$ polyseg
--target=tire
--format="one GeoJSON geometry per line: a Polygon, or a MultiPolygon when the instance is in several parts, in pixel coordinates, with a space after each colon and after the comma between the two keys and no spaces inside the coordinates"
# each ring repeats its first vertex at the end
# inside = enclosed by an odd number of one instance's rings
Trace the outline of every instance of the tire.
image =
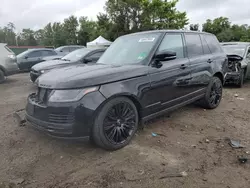
{"type": "Polygon", "coordinates": [[[241,69],[240,73],[240,77],[238,81],[237,86],[240,88],[242,88],[244,83],[244,69],[241,69]]]}
{"type": "Polygon", "coordinates": [[[213,77],[210,82],[207,88],[206,93],[204,97],[200,102],[200,104],[203,108],[210,109],[215,109],[220,103],[222,96],[222,84],[221,80],[217,77],[213,77]]]}
{"type": "Polygon", "coordinates": [[[4,82],[6,79],[6,78],[3,71],[0,69],[0,84],[4,82]]]}
{"type": "Polygon", "coordinates": [[[94,124],[92,132],[94,142],[100,147],[107,150],[116,150],[122,148],[128,144],[131,140],[135,134],[138,128],[138,123],[139,119],[138,112],[136,107],[132,101],[125,97],[119,97],[109,101],[105,104],[101,108],[98,112],[94,124]]]}

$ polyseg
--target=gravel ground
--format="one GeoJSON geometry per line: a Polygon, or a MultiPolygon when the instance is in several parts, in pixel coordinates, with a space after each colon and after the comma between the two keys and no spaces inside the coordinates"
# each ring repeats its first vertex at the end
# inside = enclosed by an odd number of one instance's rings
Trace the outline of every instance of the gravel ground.
{"type": "Polygon", "coordinates": [[[145,129],[139,131],[130,145],[118,151],[108,152],[98,148],[86,142],[77,142],[53,139],[27,126],[19,127],[14,120],[13,111],[24,108],[28,94],[35,90],[29,80],[28,74],[20,74],[8,78],[5,84],[0,85],[0,187],[23,187],[34,188],[48,187],[67,188],[84,187],[93,188],[100,187],[127,188],[132,187],[167,188],[165,187],[176,188],[182,187],[189,188],[249,188],[250,182],[250,163],[239,164],[237,157],[243,155],[250,158],[250,133],[249,129],[250,105],[250,83],[246,83],[242,89],[225,87],[221,105],[216,110],[206,110],[192,105],[182,108],[167,116],[163,116],[148,122],[145,129]],[[245,148],[241,149],[231,149],[226,138],[240,139],[245,148]],[[155,138],[152,133],[159,133],[155,138]],[[238,93],[238,98],[234,96],[238,93]]]}

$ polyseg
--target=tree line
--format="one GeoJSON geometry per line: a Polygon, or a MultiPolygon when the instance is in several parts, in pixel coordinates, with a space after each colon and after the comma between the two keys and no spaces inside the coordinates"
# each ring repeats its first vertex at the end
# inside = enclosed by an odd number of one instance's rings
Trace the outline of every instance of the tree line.
{"type": "MultiPolygon", "coordinates": [[[[104,9],[104,13],[98,13],[96,21],[90,20],[86,17],[79,17],[71,16],[67,18],[62,22],[57,22],[49,23],[43,28],[35,31],[29,28],[22,29],[21,33],[16,33],[16,31],[14,23],[9,23],[4,27],[0,28],[0,42],[10,45],[29,46],[43,45],[41,46],[52,46],[56,47],[64,45],[77,44],[83,45],[101,35],[107,39],[113,41],[118,37],[122,35],[140,31],[160,29],[184,29],[188,24],[188,20],[186,12],[181,12],[176,9],[177,0],[168,1],[164,0],[107,0],[104,9]]],[[[233,25],[230,23],[228,18],[221,17],[213,20],[208,20],[202,25],[203,31],[209,32],[215,34],[220,41],[250,41],[250,27],[247,25],[233,25]]],[[[189,30],[199,30],[199,24],[191,24],[189,30]]]]}

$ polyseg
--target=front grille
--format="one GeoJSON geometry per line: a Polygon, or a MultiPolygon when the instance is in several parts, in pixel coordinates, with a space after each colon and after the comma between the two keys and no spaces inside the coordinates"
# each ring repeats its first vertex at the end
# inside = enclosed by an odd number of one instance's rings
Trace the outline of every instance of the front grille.
{"type": "Polygon", "coordinates": [[[39,87],[38,90],[36,100],[36,102],[41,103],[42,103],[42,104],[47,102],[49,98],[50,93],[51,95],[52,90],[50,89],[43,88],[39,87]]]}
{"type": "Polygon", "coordinates": [[[53,113],[49,114],[49,122],[53,123],[64,124],[73,124],[75,119],[74,120],[74,115],[72,113],[66,114],[58,114],[53,113]]]}

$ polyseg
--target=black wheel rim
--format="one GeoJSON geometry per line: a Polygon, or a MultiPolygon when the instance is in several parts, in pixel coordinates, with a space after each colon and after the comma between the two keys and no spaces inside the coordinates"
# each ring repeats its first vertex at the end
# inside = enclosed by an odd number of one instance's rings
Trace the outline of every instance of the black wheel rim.
{"type": "Polygon", "coordinates": [[[125,142],[132,136],[136,126],[136,117],[135,112],[131,105],[129,103],[123,102],[124,103],[120,103],[116,104],[110,108],[104,120],[103,129],[104,127],[104,133],[107,138],[111,143],[116,144],[121,144],[125,142]]]}
{"type": "Polygon", "coordinates": [[[210,98],[210,102],[213,106],[217,106],[220,102],[222,95],[222,86],[219,82],[215,82],[215,84],[214,82],[211,89],[210,98]]]}

